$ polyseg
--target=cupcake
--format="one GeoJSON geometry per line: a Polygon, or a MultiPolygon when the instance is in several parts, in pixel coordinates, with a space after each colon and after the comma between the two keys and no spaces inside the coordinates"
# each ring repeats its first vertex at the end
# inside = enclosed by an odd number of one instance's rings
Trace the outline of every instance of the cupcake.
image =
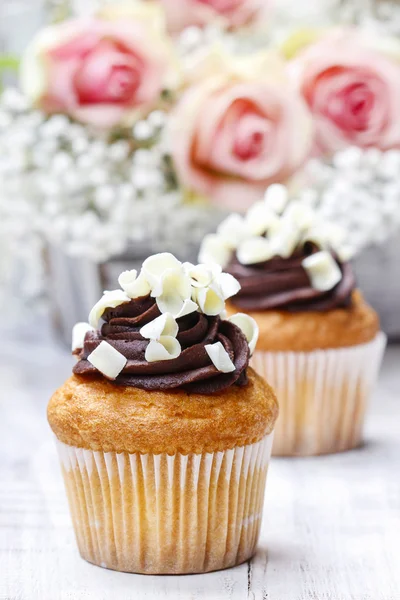
{"type": "Polygon", "coordinates": [[[250,354],[257,340],[257,327],[252,318],[224,318],[225,300],[240,288],[235,279],[218,268],[179,262],[173,255],[167,253],[148,257],[138,276],[136,271],[123,272],[119,278],[120,289],[105,293],[89,314],[89,323],[78,323],[73,330],[73,352],[78,359],[71,377],[55,392],[48,405],[48,419],[56,439],[77,542],[81,556],[92,563],[115,570],[152,574],[200,573],[233,566],[249,559],[255,551],[261,522],[265,484],[277,411],[275,395],[264,379],[248,366],[250,354]]]}
{"type": "MultiPolygon", "coordinates": [[[[274,455],[311,455],[337,452],[358,446],[362,439],[362,430],[367,401],[377,376],[385,345],[385,335],[380,331],[378,315],[366,302],[356,285],[349,259],[352,255],[351,240],[345,240],[341,228],[325,222],[308,206],[295,201],[286,204],[286,191],[283,186],[275,185],[269,188],[265,200],[254,204],[245,216],[232,214],[220,225],[216,233],[205,236],[200,253],[200,262],[220,264],[239,281],[241,288],[227,305],[228,313],[238,311],[255,319],[259,326],[259,342],[251,363],[257,372],[264,376],[274,388],[279,399],[280,414],[275,430],[274,455]]],[[[240,316],[235,316],[235,323],[240,323],[240,316]]]]}

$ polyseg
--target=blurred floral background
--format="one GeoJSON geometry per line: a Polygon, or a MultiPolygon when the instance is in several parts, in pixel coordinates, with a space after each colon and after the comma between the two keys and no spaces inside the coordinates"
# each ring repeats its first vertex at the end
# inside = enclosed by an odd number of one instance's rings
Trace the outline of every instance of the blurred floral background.
{"type": "Polygon", "coordinates": [[[46,1],[1,0],[0,9],[0,64],[2,89],[0,97],[0,307],[10,323],[21,322],[35,314],[51,315],[54,329],[65,342],[75,321],[86,320],[88,311],[103,289],[114,287],[116,275],[127,263],[132,268],[151,252],[170,250],[183,259],[195,259],[201,238],[232,211],[240,213],[265,195],[270,184],[284,184],[290,197],[316,208],[330,223],[344,227],[343,252],[353,258],[360,285],[380,313],[384,329],[394,339],[400,337],[400,43],[400,8],[396,2],[328,0],[300,3],[293,0],[208,0],[46,1]]]}

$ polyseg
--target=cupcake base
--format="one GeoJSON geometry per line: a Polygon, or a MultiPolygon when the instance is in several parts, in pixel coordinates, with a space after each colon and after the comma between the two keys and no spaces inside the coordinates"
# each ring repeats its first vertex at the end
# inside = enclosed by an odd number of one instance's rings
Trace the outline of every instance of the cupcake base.
{"type": "Polygon", "coordinates": [[[360,445],[362,441],[362,432],[367,403],[378,373],[387,339],[383,333],[379,333],[371,342],[357,346],[308,352],[270,352],[256,351],[252,359],[252,367],[268,381],[275,390],[279,402],[280,412],[275,427],[275,437],[273,454],[279,456],[303,456],[333,453],[351,449],[360,445]]]}
{"type": "Polygon", "coordinates": [[[248,560],[255,552],[261,523],[265,483],[271,451],[273,433],[256,443],[220,452],[188,455],[105,453],[68,446],[57,440],[58,449],[76,537],[81,556],[90,562],[103,567],[121,571],[148,574],[171,574],[200,573],[227,568],[248,560]]]}

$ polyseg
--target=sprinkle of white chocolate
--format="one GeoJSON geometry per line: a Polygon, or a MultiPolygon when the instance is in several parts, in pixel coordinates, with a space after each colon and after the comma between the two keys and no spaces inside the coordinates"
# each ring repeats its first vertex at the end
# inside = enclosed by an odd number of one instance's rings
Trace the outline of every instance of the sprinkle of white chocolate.
{"type": "Polygon", "coordinates": [[[131,300],[124,291],[120,290],[114,290],[105,292],[102,297],[94,306],[90,312],[89,317],[89,323],[93,328],[97,328],[100,319],[104,312],[108,308],[114,308],[131,300]]]}
{"type": "Polygon", "coordinates": [[[225,373],[233,372],[235,370],[235,366],[221,342],[215,342],[217,343],[205,345],[205,349],[212,362],[218,371],[225,373]]]}
{"type": "Polygon", "coordinates": [[[342,277],[341,270],[330,253],[326,251],[322,251],[309,256],[302,261],[302,265],[308,274],[312,287],[317,290],[322,291],[326,291],[330,290],[338,284],[342,277]]]}
{"type": "Polygon", "coordinates": [[[238,248],[237,253],[237,257],[240,263],[244,265],[260,263],[272,258],[273,255],[269,241],[263,237],[253,237],[244,241],[238,248]]]}
{"type": "Polygon", "coordinates": [[[171,313],[174,317],[183,316],[183,311],[184,307],[192,313],[196,308],[186,301],[191,299],[192,289],[190,279],[184,272],[182,266],[175,268],[167,268],[162,274],[157,283],[152,290],[151,295],[156,298],[156,303],[161,313],[167,312],[171,313]]]}
{"type": "Polygon", "coordinates": [[[116,378],[123,369],[127,362],[126,356],[124,356],[107,342],[103,340],[87,358],[88,361],[99,371],[106,377],[112,380],[116,378]]]}
{"type": "Polygon", "coordinates": [[[195,300],[203,313],[209,316],[214,316],[218,315],[223,311],[225,307],[225,303],[221,291],[217,285],[213,284],[211,286],[204,288],[199,288],[196,290],[194,290],[194,294],[195,300]]]}
{"type": "Polygon", "coordinates": [[[288,190],[284,185],[280,184],[271,184],[267,189],[264,196],[264,200],[267,206],[271,209],[277,213],[282,213],[285,208],[289,198],[288,190]]]}
{"type": "Polygon", "coordinates": [[[252,206],[248,211],[245,217],[245,225],[251,236],[259,236],[265,234],[276,222],[279,218],[274,211],[261,201],[254,204],[252,206]]]}
{"type": "Polygon", "coordinates": [[[194,265],[190,263],[184,263],[183,266],[185,273],[190,277],[191,281],[191,285],[196,288],[201,287],[206,287],[211,284],[214,277],[214,273],[211,267],[203,264],[194,265]]]}
{"type": "Polygon", "coordinates": [[[219,265],[223,268],[229,263],[232,255],[232,250],[227,246],[225,241],[217,234],[209,234],[204,237],[202,242],[198,258],[200,263],[209,264],[215,263],[219,265]]]}
{"type": "Polygon", "coordinates": [[[72,352],[82,349],[84,344],[84,340],[85,336],[88,331],[93,331],[93,327],[89,323],[83,322],[79,322],[74,325],[72,332],[72,352]]]}
{"type": "Polygon", "coordinates": [[[137,270],[131,270],[129,271],[125,271],[121,273],[118,279],[118,282],[126,294],[131,298],[136,298],[148,295],[151,290],[150,286],[145,277],[143,271],[137,276],[137,270]]]}
{"type": "Polygon", "coordinates": [[[250,355],[252,355],[255,349],[258,340],[259,334],[259,328],[255,319],[244,313],[237,313],[226,319],[239,327],[245,336],[249,345],[250,355]]]}
{"type": "Polygon", "coordinates": [[[181,347],[177,339],[171,336],[162,336],[157,340],[151,340],[146,348],[145,355],[146,361],[150,363],[167,360],[172,360],[178,358],[181,352],[181,347]]]}
{"type": "Polygon", "coordinates": [[[149,257],[143,262],[142,271],[146,278],[152,288],[157,285],[160,279],[167,269],[176,269],[182,266],[180,262],[172,253],[159,253],[149,257]]]}
{"type": "Polygon", "coordinates": [[[221,222],[217,229],[217,233],[221,240],[225,243],[227,247],[233,250],[236,249],[239,243],[248,236],[243,217],[236,213],[232,213],[225,220],[221,222]]]}
{"type": "Polygon", "coordinates": [[[241,288],[241,286],[237,279],[230,274],[226,273],[222,273],[218,276],[217,281],[218,285],[221,291],[223,300],[226,300],[231,297],[237,294],[241,288]]]}
{"type": "Polygon", "coordinates": [[[145,325],[140,329],[140,333],[144,338],[154,340],[158,340],[162,336],[167,336],[176,337],[178,333],[179,329],[178,325],[174,317],[169,313],[163,313],[158,317],[145,325]]]}

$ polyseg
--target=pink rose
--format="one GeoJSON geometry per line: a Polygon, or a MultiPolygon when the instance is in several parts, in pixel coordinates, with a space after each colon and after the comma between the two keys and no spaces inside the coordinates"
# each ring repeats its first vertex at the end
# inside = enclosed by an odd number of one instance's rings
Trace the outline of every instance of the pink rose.
{"type": "Polygon", "coordinates": [[[309,154],[312,143],[311,117],[302,98],[287,87],[284,81],[275,81],[258,72],[251,73],[251,59],[247,69],[244,65],[236,74],[227,72],[211,76],[189,87],[171,115],[171,134],[172,154],[178,175],[183,185],[210,198],[220,205],[230,209],[243,211],[263,194],[270,183],[286,181],[302,164],[309,154]]]}
{"type": "Polygon", "coordinates": [[[128,18],[115,20],[105,20],[97,18],[69,21],[42,30],[25,53],[21,74],[22,87],[36,106],[49,113],[63,112],[80,121],[104,128],[111,127],[154,105],[162,91],[169,65],[170,52],[167,41],[138,18],[128,18]]]}
{"type": "Polygon", "coordinates": [[[331,152],[336,151],[349,145],[364,147],[376,146],[382,150],[400,146],[400,62],[393,57],[395,49],[399,53],[398,47],[386,45],[385,52],[363,35],[353,30],[341,30],[334,33],[303,50],[289,66],[289,72],[310,108],[315,118],[317,143],[321,150],[331,152]]]}
{"type": "Polygon", "coordinates": [[[206,25],[214,20],[219,19],[226,27],[233,28],[237,28],[254,22],[263,20],[266,16],[268,6],[268,0],[161,0],[166,12],[168,28],[172,33],[177,33],[183,30],[185,27],[193,25],[201,27],[206,25]]]}

